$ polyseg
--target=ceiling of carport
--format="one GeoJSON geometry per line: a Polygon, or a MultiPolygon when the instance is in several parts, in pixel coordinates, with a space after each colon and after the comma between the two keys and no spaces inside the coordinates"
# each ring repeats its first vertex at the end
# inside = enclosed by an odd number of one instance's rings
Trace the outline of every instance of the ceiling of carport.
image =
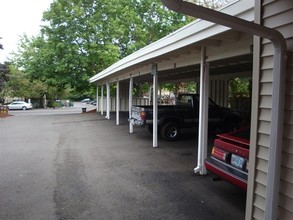
{"type": "Polygon", "coordinates": [[[252,65],[253,61],[251,47],[253,43],[253,37],[233,30],[228,30],[221,33],[178,49],[164,54],[160,56],[145,60],[136,64],[113,73],[102,80],[100,80],[100,84],[105,84],[108,79],[110,83],[112,82],[128,80],[132,76],[135,82],[152,82],[151,71],[151,67],[154,63],[158,65],[158,75],[159,83],[193,80],[199,77],[200,63],[200,56],[201,50],[204,46],[207,51],[207,61],[210,65],[210,75],[224,77],[228,74],[232,74],[236,73],[239,77],[243,73],[252,72],[252,65]]]}
{"type": "MultiPolygon", "coordinates": [[[[156,58],[148,60],[130,68],[124,70],[127,76],[131,72],[139,72],[139,74],[134,74],[133,77],[135,82],[151,82],[152,78],[150,74],[151,65],[155,63],[159,65],[166,63],[169,65],[162,70],[158,69],[158,77],[159,83],[185,81],[194,80],[199,77],[200,65],[200,55],[201,47],[210,48],[210,51],[216,50],[220,51],[224,51],[227,53],[231,53],[235,56],[227,56],[226,58],[216,57],[215,60],[207,60],[210,64],[210,75],[213,76],[225,77],[229,74],[236,74],[239,78],[243,75],[247,76],[247,72],[251,74],[253,59],[251,50],[252,40],[252,36],[246,35],[236,31],[230,30],[223,33],[216,35],[211,38],[206,39],[184,47],[175,51],[168,53],[156,58]],[[144,67],[147,69],[147,73],[142,73],[141,68],[144,67]],[[230,45],[236,45],[234,47],[230,45]],[[238,49],[241,52],[237,52],[238,49]],[[231,52],[226,52],[230,50],[231,52]]],[[[112,76],[118,75],[122,73],[117,73],[112,76]]],[[[126,75],[125,80],[129,79],[126,75]]]]}
{"type": "MultiPolygon", "coordinates": [[[[230,77],[233,74],[238,77],[250,75],[252,74],[252,58],[253,60],[252,54],[247,54],[239,56],[223,59],[210,62],[210,76],[227,77],[225,76],[229,74],[230,77]]],[[[191,65],[183,67],[169,69],[163,71],[159,71],[158,78],[160,83],[171,82],[185,81],[194,80],[199,77],[200,71],[200,64],[194,64],[196,65],[191,65]]],[[[134,78],[135,82],[151,82],[152,78],[150,74],[138,76],[134,78]]]]}

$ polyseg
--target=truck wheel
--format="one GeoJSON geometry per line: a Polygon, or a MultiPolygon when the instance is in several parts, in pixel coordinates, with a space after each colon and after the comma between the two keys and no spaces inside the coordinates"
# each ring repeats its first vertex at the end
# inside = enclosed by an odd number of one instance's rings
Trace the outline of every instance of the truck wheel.
{"type": "Polygon", "coordinates": [[[162,128],[160,133],[163,139],[167,141],[173,141],[177,140],[180,134],[180,128],[178,124],[174,122],[169,122],[165,124],[162,128]]]}

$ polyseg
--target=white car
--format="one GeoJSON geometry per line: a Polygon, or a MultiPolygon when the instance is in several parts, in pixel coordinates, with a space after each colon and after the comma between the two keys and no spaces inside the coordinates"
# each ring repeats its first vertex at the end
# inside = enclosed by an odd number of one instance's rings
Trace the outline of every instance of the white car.
{"type": "Polygon", "coordinates": [[[90,104],[88,103],[93,102],[88,98],[81,100],[81,104],[82,103],[90,104]]]}
{"type": "Polygon", "coordinates": [[[31,109],[33,108],[31,103],[29,103],[22,101],[15,101],[13,102],[8,105],[8,109],[11,110],[26,110],[31,109]]]}

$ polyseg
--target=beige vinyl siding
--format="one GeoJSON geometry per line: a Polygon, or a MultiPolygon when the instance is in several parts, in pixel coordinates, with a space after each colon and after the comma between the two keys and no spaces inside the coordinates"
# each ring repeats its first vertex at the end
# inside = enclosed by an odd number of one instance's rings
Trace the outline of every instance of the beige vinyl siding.
{"type": "MultiPolygon", "coordinates": [[[[291,94],[290,96],[288,95],[286,96],[285,109],[286,109],[288,110],[284,113],[287,115],[292,113],[290,109],[292,109],[293,107],[293,97],[291,94]]],[[[288,87],[287,85],[287,89],[291,89],[288,87]]]]}
{"type": "MultiPolygon", "coordinates": [[[[259,119],[265,121],[270,121],[271,111],[270,109],[262,109],[261,108],[260,113],[259,119]]],[[[268,136],[267,137],[268,139],[268,136]]]]}
{"type": "MultiPolygon", "coordinates": [[[[272,91],[273,79],[273,45],[269,40],[261,38],[259,46],[255,45],[255,48],[259,48],[260,57],[259,64],[259,70],[254,70],[253,80],[259,80],[255,84],[254,90],[259,92],[259,96],[255,100],[256,104],[254,110],[252,118],[257,118],[257,122],[254,126],[257,133],[256,135],[252,133],[252,138],[251,143],[255,144],[255,148],[250,159],[254,165],[254,169],[249,175],[249,182],[247,206],[246,219],[263,219],[265,203],[268,167],[268,159],[270,143],[269,142],[269,137],[271,126],[272,91]]],[[[278,218],[281,219],[293,219],[293,54],[293,0],[284,0],[280,1],[274,0],[256,0],[256,9],[261,8],[259,12],[256,12],[256,21],[264,25],[275,29],[281,32],[286,39],[289,53],[287,69],[286,90],[284,119],[283,146],[280,146],[283,150],[281,166],[281,171],[278,218]]]]}
{"type": "MultiPolygon", "coordinates": [[[[285,139],[283,143],[284,147],[283,145],[283,151],[290,154],[293,154],[293,150],[292,146],[293,144],[293,140],[291,139],[292,140],[286,139],[285,139]]],[[[292,178],[293,180],[293,175],[292,178]]],[[[293,174],[293,171],[292,172],[293,174]]]]}
{"type": "Polygon", "coordinates": [[[288,10],[284,15],[284,20],[287,24],[282,26],[281,31],[283,30],[283,34],[287,39],[288,53],[289,57],[288,58],[287,85],[285,101],[285,110],[284,133],[283,151],[282,160],[282,172],[280,184],[279,215],[279,219],[292,219],[293,211],[293,180],[292,176],[293,168],[293,134],[293,107],[292,103],[293,99],[293,87],[289,85],[292,84],[292,79],[293,69],[292,65],[293,39],[293,23],[292,19],[293,9],[293,3],[291,0],[291,10],[286,9],[284,10],[288,10]],[[289,115],[289,117],[285,117],[289,115]]]}
{"type": "MultiPolygon", "coordinates": [[[[285,114],[284,119],[285,117],[284,128],[284,140],[283,144],[282,165],[281,177],[280,186],[279,212],[279,219],[293,219],[293,75],[293,41],[291,40],[286,42],[289,50],[288,59],[288,72],[286,80],[285,114]]],[[[292,25],[291,23],[291,32],[293,32],[292,25]]],[[[291,38],[293,38],[293,33],[291,33],[291,38]]],[[[293,8],[291,12],[293,15],[293,8]]]]}
{"type": "Polygon", "coordinates": [[[279,219],[293,219],[293,214],[282,208],[279,208],[279,219]]]}

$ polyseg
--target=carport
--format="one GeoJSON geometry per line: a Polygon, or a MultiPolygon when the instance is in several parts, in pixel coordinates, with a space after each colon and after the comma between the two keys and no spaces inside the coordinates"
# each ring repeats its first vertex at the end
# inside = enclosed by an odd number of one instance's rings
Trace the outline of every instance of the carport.
{"type": "MultiPolygon", "coordinates": [[[[200,113],[198,145],[198,164],[194,171],[204,175],[206,172],[204,162],[207,152],[207,120],[208,98],[209,96],[219,104],[226,107],[228,103],[228,80],[234,77],[252,76],[252,65],[253,39],[251,35],[232,30],[226,27],[198,19],[190,24],[167,36],[151,44],[115,63],[114,64],[91,78],[90,82],[97,85],[97,101],[97,110],[104,114],[104,104],[106,113],[105,118],[110,119],[110,113],[111,109],[116,111],[116,125],[119,125],[119,111],[124,110],[128,110],[130,115],[131,106],[137,104],[147,104],[147,100],[140,98],[134,98],[132,94],[133,86],[133,82],[153,82],[153,110],[154,114],[153,125],[153,147],[158,147],[157,116],[158,106],[157,102],[158,86],[159,83],[193,80],[199,85],[200,102],[200,113]],[[116,100],[111,100],[110,93],[110,84],[116,84],[116,100]],[[104,103],[103,92],[106,84],[106,98],[104,103]]],[[[239,1],[228,6],[222,9],[221,12],[242,18],[249,21],[253,21],[254,15],[252,2],[239,1]]],[[[129,133],[133,133],[133,126],[129,122],[129,133]]]]}

